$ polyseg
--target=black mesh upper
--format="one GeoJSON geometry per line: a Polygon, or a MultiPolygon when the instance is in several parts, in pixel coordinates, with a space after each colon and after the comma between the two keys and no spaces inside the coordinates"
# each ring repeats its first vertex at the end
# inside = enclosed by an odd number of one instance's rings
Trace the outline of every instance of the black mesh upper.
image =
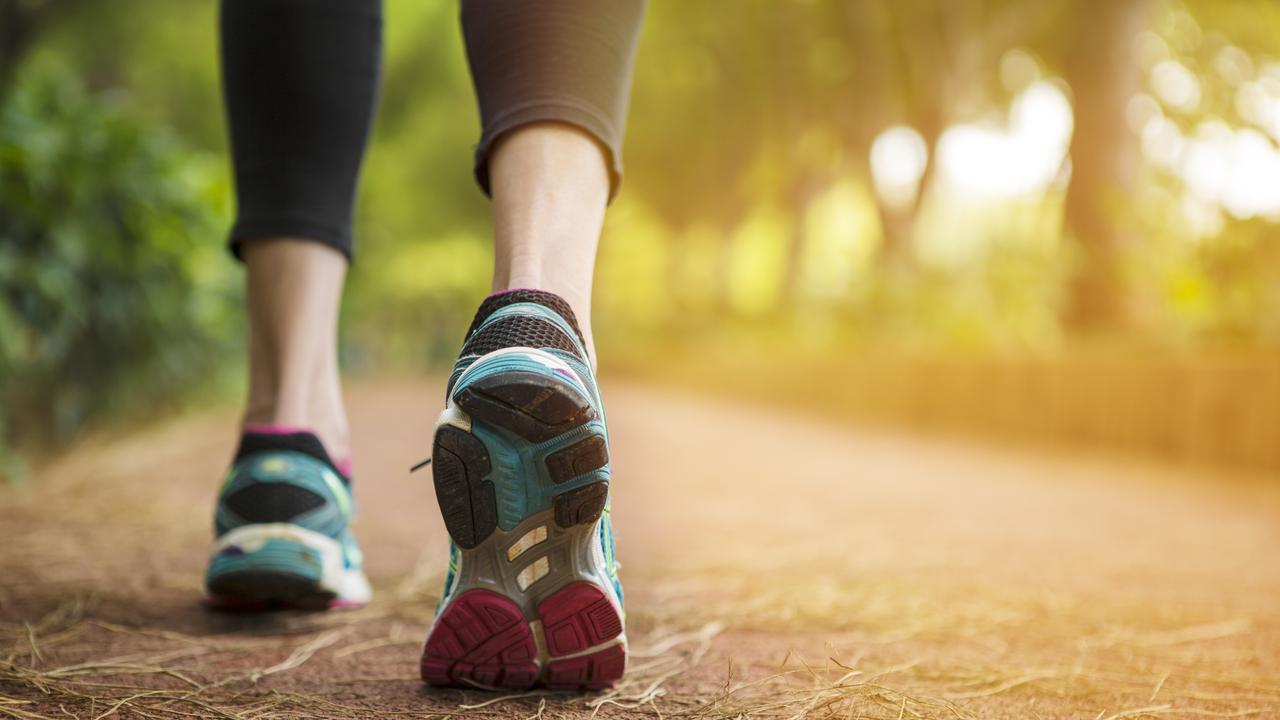
{"type": "Polygon", "coordinates": [[[256,483],[240,489],[223,499],[223,503],[227,508],[251,523],[287,522],[324,504],[324,499],[310,490],[287,483],[276,482],[274,483],[256,483]]]}
{"type": "Polygon", "coordinates": [[[483,355],[495,350],[510,347],[557,348],[579,356],[580,352],[574,342],[563,330],[550,320],[530,315],[518,315],[499,319],[470,336],[462,350],[462,355],[483,355]]]}
{"type": "Polygon", "coordinates": [[[535,303],[551,309],[567,322],[584,346],[586,345],[583,335],[576,321],[575,315],[567,302],[557,295],[545,291],[528,289],[519,289],[489,296],[481,304],[467,333],[467,339],[470,339],[484,321],[497,310],[516,303],[535,303]]]}

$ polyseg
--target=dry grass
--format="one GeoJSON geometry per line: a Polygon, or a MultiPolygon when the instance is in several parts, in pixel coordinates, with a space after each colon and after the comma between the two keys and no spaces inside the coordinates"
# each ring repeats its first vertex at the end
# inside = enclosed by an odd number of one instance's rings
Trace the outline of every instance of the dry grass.
{"type": "MultiPolygon", "coordinates": [[[[1247,670],[1249,663],[1233,662],[1240,637],[1256,630],[1249,622],[1235,621],[1134,630],[1117,607],[1074,621],[1045,624],[1018,603],[980,597],[948,614],[902,602],[913,595],[886,590],[832,595],[866,603],[860,613],[827,616],[831,643],[818,663],[791,652],[772,665],[748,659],[743,665],[717,644],[728,635],[748,635],[765,626],[801,637],[814,632],[823,613],[848,613],[849,604],[828,605],[827,594],[784,583],[749,595],[733,591],[715,603],[693,606],[668,600],[663,611],[636,616],[631,665],[622,683],[606,693],[583,695],[538,691],[508,695],[462,694],[441,707],[441,697],[427,698],[420,709],[346,701],[340,693],[281,689],[269,681],[309,665],[400,646],[418,647],[433,598],[423,590],[432,580],[409,580],[367,608],[349,613],[296,616],[287,637],[203,636],[119,625],[93,619],[84,600],[70,600],[33,623],[1,623],[0,715],[20,718],[105,717],[177,718],[354,717],[554,717],[598,714],[718,720],[753,718],[975,719],[990,716],[988,701],[1002,697],[1043,698],[1065,706],[1110,708],[1093,720],[1176,717],[1273,717],[1280,708],[1280,684],[1276,676],[1247,670]],[[1051,652],[995,653],[1010,662],[991,662],[991,653],[969,660],[963,651],[942,661],[935,653],[937,645],[960,647],[981,635],[1005,644],[1022,641],[1051,652]],[[49,660],[70,650],[103,645],[103,634],[147,649],[61,664],[49,660]],[[222,672],[238,659],[266,657],[277,659],[222,672]],[[691,676],[721,679],[711,685],[688,682],[691,676]],[[900,610],[898,623],[883,623],[893,606],[900,610]],[[1117,709],[1117,697],[1142,700],[1117,709]],[[858,650],[845,657],[834,643],[858,650]]],[[[417,686],[417,677],[407,674],[366,680],[417,686]]]]}
{"type": "MultiPolygon", "coordinates": [[[[199,635],[125,626],[89,618],[92,602],[81,598],[70,600],[35,622],[0,622],[0,716],[31,718],[133,716],[151,718],[219,717],[246,720],[268,717],[313,717],[322,712],[337,717],[449,717],[454,715],[510,717],[513,702],[537,698],[543,715],[549,699],[559,710],[576,708],[583,715],[614,709],[654,709],[656,700],[667,695],[666,683],[701,661],[724,626],[714,622],[691,630],[659,629],[633,645],[628,675],[614,688],[601,694],[582,694],[538,691],[500,696],[471,693],[447,711],[404,709],[342,703],[327,693],[286,691],[269,687],[268,678],[291,673],[320,658],[337,659],[395,646],[412,646],[415,656],[437,599],[424,588],[439,587],[441,578],[414,576],[363,609],[339,613],[286,615],[291,648],[281,660],[221,674],[217,669],[243,658],[277,654],[282,643],[280,636],[199,635]],[[143,651],[97,657],[64,665],[48,662],[49,657],[65,650],[75,655],[100,646],[122,644],[148,647],[143,651]],[[387,626],[386,632],[359,640],[362,627],[387,626]],[[116,637],[104,642],[103,634],[116,637]]],[[[364,679],[420,686],[417,675],[406,672],[403,676],[364,679]]],[[[341,685],[361,680],[347,677],[332,684],[341,685]]]]}

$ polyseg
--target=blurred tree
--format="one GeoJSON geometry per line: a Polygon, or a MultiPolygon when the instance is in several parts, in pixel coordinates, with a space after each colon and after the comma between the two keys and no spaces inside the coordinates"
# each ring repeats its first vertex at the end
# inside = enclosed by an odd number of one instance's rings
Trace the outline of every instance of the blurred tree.
{"type": "Polygon", "coordinates": [[[1139,155],[1134,135],[1127,126],[1125,110],[1130,99],[1140,88],[1142,70],[1136,60],[1135,38],[1147,21],[1147,0],[1081,0],[1075,3],[1070,19],[1065,68],[1074,97],[1075,124],[1070,151],[1072,173],[1066,201],[1065,220],[1067,232],[1079,250],[1079,262],[1070,283],[1065,320],[1078,331],[1098,331],[1118,328],[1126,322],[1126,292],[1120,270],[1120,256],[1133,241],[1131,231],[1121,216],[1125,203],[1132,199],[1139,155]]]}
{"type": "MultiPolygon", "coordinates": [[[[746,176],[759,151],[764,104],[770,102],[768,86],[763,82],[773,57],[759,48],[742,48],[735,37],[769,37],[771,14],[756,11],[773,3],[754,0],[733,12],[688,12],[688,8],[675,3],[652,3],[638,58],[628,133],[626,193],[655,208],[669,233],[653,241],[670,243],[667,255],[674,264],[695,254],[687,244],[697,227],[709,228],[713,239],[714,271],[710,291],[720,312],[728,309],[730,239],[754,203],[746,176]]],[[[660,293],[679,302],[688,294],[671,284],[660,293]]],[[[677,266],[664,277],[673,283],[683,275],[677,266]]]]}
{"type": "Polygon", "coordinates": [[[235,306],[235,288],[224,248],[207,241],[216,234],[218,211],[225,206],[226,188],[204,159],[186,152],[168,133],[155,131],[112,104],[85,93],[76,79],[56,66],[26,65],[0,111],[0,274],[0,418],[22,420],[0,427],[0,448],[16,439],[65,442],[91,419],[175,402],[190,388],[215,377],[240,333],[235,306]]]}
{"type": "MultiPolygon", "coordinates": [[[[892,108],[893,121],[908,124],[923,137],[927,153],[917,192],[912,202],[902,207],[893,207],[877,194],[877,208],[880,216],[884,242],[882,258],[893,266],[910,262],[915,223],[934,176],[937,142],[956,106],[956,37],[949,29],[956,20],[967,21],[971,16],[973,2],[939,2],[882,4],[884,31],[869,21],[861,33],[862,45],[889,56],[887,82],[881,81],[872,86],[880,89],[879,104],[892,108]],[[879,42],[873,34],[887,39],[879,42]]],[[[872,138],[860,138],[860,147],[869,147],[872,138]]]]}

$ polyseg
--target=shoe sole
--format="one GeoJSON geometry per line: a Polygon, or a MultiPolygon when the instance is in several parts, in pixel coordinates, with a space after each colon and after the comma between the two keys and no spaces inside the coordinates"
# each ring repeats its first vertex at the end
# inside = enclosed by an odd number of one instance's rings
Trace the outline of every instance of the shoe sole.
{"type": "Polygon", "coordinates": [[[608,451],[601,424],[567,365],[548,353],[525,348],[488,354],[472,365],[480,377],[464,384],[465,374],[436,428],[432,466],[436,492],[447,530],[461,551],[455,590],[433,626],[426,643],[421,664],[421,676],[429,684],[519,690],[539,685],[557,689],[600,689],[612,686],[625,670],[626,644],[622,614],[612,597],[604,560],[595,539],[608,496],[608,451]]]}
{"type": "Polygon", "coordinates": [[[269,523],[243,526],[226,533],[215,542],[206,576],[206,605],[213,609],[235,611],[257,611],[279,609],[318,610],[361,606],[369,600],[370,590],[362,572],[344,568],[341,544],[330,537],[287,523],[269,523]]]}

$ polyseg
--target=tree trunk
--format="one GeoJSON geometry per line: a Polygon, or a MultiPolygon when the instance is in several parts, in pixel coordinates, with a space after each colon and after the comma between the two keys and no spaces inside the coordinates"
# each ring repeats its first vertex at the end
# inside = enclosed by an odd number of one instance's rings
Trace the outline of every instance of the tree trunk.
{"type": "Polygon", "coordinates": [[[1125,123],[1126,102],[1140,89],[1141,75],[1134,53],[1134,39],[1146,20],[1147,0],[1081,0],[1073,5],[1073,38],[1066,64],[1067,78],[1074,95],[1075,128],[1070,149],[1072,174],[1066,200],[1065,227],[1067,238],[1077,246],[1079,262],[1071,277],[1064,320],[1072,330],[1091,333],[1121,329],[1128,323],[1129,315],[1120,269],[1121,254],[1129,239],[1115,216],[1133,190],[1138,159],[1135,139],[1125,123]]]}
{"type": "Polygon", "coordinates": [[[805,173],[794,182],[790,195],[789,211],[790,217],[784,260],[782,288],[782,305],[793,308],[801,295],[802,266],[808,237],[807,221],[809,212],[824,186],[822,180],[814,174],[805,173]]]}

